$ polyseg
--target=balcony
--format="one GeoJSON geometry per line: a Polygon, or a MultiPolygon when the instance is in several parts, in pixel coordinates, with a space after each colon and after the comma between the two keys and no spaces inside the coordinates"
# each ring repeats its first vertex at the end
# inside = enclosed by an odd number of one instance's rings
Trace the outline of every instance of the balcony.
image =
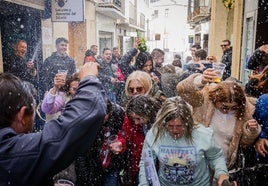
{"type": "Polygon", "coordinates": [[[129,23],[133,25],[137,25],[137,9],[135,5],[130,2],[129,5],[129,23]]]}
{"type": "Polygon", "coordinates": [[[123,13],[121,5],[121,0],[102,0],[97,4],[96,11],[106,16],[116,19],[125,19],[125,17],[123,13]]]}
{"type": "Polygon", "coordinates": [[[142,12],[140,15],[140,27],[143,29],[145,29],[145,16],[142,12]]]}
{"type": "Polygon", "coordinates": [[[135,29],[142,30],[140,31],[145,31],[145,15],[143,14],[138,15],[137,10],[137,8],[133,3],[129,2],[129,8],[128,6],[129,13],[129,17],[124,19],[118,19],[117,22],[118,25],[128,27],[135,29]],[[138,25],[137,16],[140,20],[140,22],[138,25]]]}
{"type": "Polygon", "coordinates": [[[202,20],[206,19],[210,17],[210,8],[207,6],[199,6],[201,7],[196,7],[193,12],[189,14],[187,18],[187,22],[190,24],[195,24],[201,21],[202,20]]]}

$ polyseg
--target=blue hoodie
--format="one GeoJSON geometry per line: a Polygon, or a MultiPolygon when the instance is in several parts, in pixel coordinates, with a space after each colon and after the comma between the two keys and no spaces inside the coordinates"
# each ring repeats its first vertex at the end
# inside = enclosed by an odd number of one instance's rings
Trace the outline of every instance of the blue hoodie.
{"type": "MultiPolygon", "coordinates": [[[[258,98],[254,115],[253,114],[254,119],[256,119],[261,126],[262,128],[261,133],[259,137],[261,138],[268,139],[268,94],[264,94],[258,98]]],[[[261,158],[260,157],[261,161],[265,161],[262,163],[268,163],[268,156],[264,157],[266,158],[261,158]]]]}

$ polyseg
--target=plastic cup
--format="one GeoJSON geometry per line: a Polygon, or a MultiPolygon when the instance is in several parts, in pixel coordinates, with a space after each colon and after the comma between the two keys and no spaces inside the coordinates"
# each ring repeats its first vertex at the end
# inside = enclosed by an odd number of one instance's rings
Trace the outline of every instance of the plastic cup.
{"type": "Polygon", "coordinates": [[[65,79],[63,80],[66,80],[66,75],[67,77],[68,70],[60,70],[59,68],[58,73],[58,74],[63,75],[61,76],[65,79]]]}
{"type": "Polygon", "coordinates": [[[63,74],[67,75],[68,71],[69,70],[60,70],[59,68],[58,73],[59,74],[63,74]]]}
{"type": "Polygon", "coordinates": [[[217,71],[218,71],[217,76],[217,77],[212,80],[216,83],[217,83],[221,82],[222,78],[226,65],[222,63],[216,62],[215,64],[215,62],[211,65],[213,65],[213,69],[217,71]]]}

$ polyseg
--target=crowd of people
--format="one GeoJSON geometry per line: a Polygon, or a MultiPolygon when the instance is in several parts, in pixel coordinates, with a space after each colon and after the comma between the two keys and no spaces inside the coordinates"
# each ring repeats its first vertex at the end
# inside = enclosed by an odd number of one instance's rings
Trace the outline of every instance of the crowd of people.
{"type": "Polygon", "coordinates": [[[0,74],[0,101],[2,105],[0,111],[0,185],[16,186],[21,185],[51,185],[58,186],[62,184],[81,186],[88,185],[120,186],[125,185],[194,185],[198,186],[217,185],[265,185],[267,181],[268,128],[268,94],[267,65],[268,45],[264,45],[257,49],[249,60],[248,67],[255,72],[249,77],[249,81],[245,86],[231,75],[232,57],[232,49],[230,40],[223,40],[221,46],[223,54],[219,62],[214,55],[208,55],[206,50],[197,44],[191,46],[191,55],[184,61],[179,54],[175,54],[173,61],[165,61],[165,52],[157,47],[151,51],[139,51],[140,40],[136,39],[134,47],[121,56],[119,47],[105,48],[98,54],[98,45],[92,45],[85,53],[82,68],[77,68],[75,61],[68,54],[68,40],[61,37],[55,41],[56,50],[37,69],[34,62],[26,60],[27,42],[19,39],[14,48],[14,53],[4,61],[4,73],[0,74]],[[43,118],[46,122],[39,131],[34,130],[37,116],[43,118]],[[215,66],[223,63],[224,68],[221,73],[215,66]]]}

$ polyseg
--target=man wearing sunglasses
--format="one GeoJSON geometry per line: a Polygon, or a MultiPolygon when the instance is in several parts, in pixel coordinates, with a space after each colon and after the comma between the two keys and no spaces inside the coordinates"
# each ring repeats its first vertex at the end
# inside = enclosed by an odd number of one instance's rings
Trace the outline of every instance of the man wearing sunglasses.
{"type": "Polygon", "coordinates": [[[222,79],[224,80],[231,76],[232,57],[232,49],[230,40],[226,40],[228,39],[224,40],[223,40],[221,45],[219,46],[222,48],[223,54],[221,60],[221,62],[225,64],[226,66],[222,79]]]}

